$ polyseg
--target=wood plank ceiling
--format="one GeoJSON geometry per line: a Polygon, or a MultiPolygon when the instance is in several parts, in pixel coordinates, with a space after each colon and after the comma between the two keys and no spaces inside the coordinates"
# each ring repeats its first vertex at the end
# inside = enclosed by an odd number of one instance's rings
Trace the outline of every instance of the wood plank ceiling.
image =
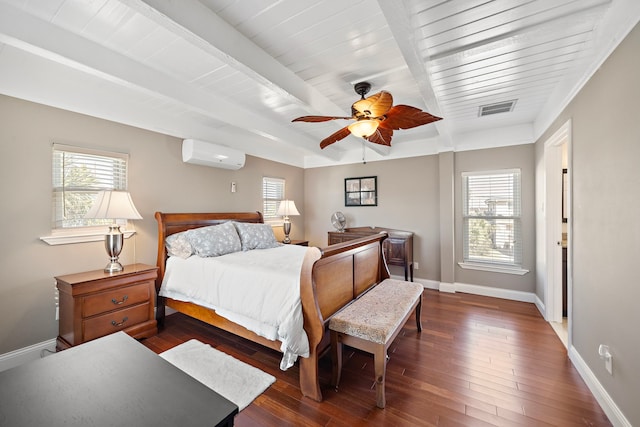
{"type": "Polygon", "coordinates": [[[353,0],[199,0],[0,0],[0,93],[168,134],[181,138],[195,138],[233,147],[252,155],[304,167],[359,161],[363,152],[362,141],[352,135],[322,151],[318,142],[349,122],[291,123],[291,119],[305,114],[349,116],[351,104],[359,98],[352,85],[363,80],[373,84],[372,93],[385,89],[393,94],[395,104],[410,104],[445,118],[437,123],[395,132],[391,148],[366,143],[369,160],[384,159],[534,142],[608,55],[640,19],[640,3],[636,0],[353,0]],[[489,106],[487,116],[480,116],[481,106],[489,106]]]}

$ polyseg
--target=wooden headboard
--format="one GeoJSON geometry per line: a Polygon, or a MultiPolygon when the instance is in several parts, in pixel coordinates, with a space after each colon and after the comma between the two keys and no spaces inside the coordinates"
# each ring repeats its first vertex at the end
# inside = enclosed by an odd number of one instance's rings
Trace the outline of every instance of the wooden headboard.
{"type": "Polygon", "coordinates": [[[165,273],[165,266],[167,258],[167,253],[164,239],[173,234],[196,228],[220,224],[228,221],[232,221],[254,223],[263,223],[263,215],[259,212],[199,213],[168,213],[156,212],[155,215],[158,225],[158,240],[157,255],[158,277],[156,283],[156,290],[159,290],[161,284],[165,273]]]}

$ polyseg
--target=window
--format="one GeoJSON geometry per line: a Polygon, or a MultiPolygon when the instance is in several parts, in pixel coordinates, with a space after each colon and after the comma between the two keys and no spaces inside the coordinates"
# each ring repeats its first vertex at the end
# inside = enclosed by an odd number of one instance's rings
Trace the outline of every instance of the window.
{"type": "MultiPolygon", "coordinates": [[[[52,226],[54,235],[93,235],[104,236],[104,225],[110,224],[113,220],[101,219],[89,219],[83,218],[93,204],[97,193],[101,190],[127,190],[127,172],[128,154],[108,152],[59,144],[53,144],[52,179],[52,226]]],[[[69,240],[56,242],[54,237],[41,238],[50,244],[69,243],[79,241],[89,241],[93,239],[69,240]]],[[[126,226],[126,220],[121,224],[126,226]]]]}
{"type": "Polygon", "coordinates": [[[285,180],[279,178],[263,177],[263,217],[266,222],[277,222],[282,221],[282,218],[276,214],[278,208],[280,203],[285,197],[285,180]]]}
{"type": "Polygon", "coordinates": [[[487,172],[462,174],[463,198],[463,255],[464,263],[484,264],[500,267],[519,269],[522,261],[521,189],[520,169],[487,172]]]}

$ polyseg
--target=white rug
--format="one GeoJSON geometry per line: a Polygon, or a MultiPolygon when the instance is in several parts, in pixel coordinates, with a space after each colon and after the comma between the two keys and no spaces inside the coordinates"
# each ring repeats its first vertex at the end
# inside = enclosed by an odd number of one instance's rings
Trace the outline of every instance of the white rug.
{"type": "Polygon", "coordinates": [[[236,359],[197,340],[193,339],[159,354],[166,360],[237,405],[241,411],[270,386],[275,381],[275,377],[261,370],[236,359]]]}

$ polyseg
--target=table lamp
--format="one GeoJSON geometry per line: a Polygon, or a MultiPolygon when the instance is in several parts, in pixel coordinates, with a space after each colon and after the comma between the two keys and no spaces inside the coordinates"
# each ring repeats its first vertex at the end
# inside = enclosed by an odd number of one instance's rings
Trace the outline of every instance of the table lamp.
{"type": "Polygon", "coordinates": [[[291,240],[289,236],[291,229],[291,223],[288,216],[300,215],[297,209],[293,200],[282,200],[278,208],[276,215],[284,216],[284,220],[283,229],[285,236],[283,243],[291,243],[291,240]]]}
{"type": "Polygon", "coordinates": [[[120,219],[142,219],[133,202],[130,195],[127,191],[117,191],[100,191],[97,196],[96,200],[90,210],[85,216],[85,218],[105,219],[111,219],[115,222],[109,226],[109,232],[105,236],[105,247],[107,252],[110,257],[110,261],[105,268],[104,271],[108,273],[118,272],[123,270],[123,266],[120,264],[118,259],[123,246],[124,237],[116,221],[120,219]]]}

